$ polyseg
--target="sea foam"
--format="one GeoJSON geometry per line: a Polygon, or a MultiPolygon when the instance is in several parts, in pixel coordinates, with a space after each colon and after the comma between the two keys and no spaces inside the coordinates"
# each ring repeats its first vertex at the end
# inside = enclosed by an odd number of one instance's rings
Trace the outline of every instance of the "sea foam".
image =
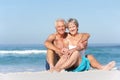
{"type": "Polygon", "coordinates": [[[30,54],[34,53],[35,54],[46,53],[48,51],[44,50],[0,50],[0,54],[9,54],[7,53],[16,54],[30,54]]]}

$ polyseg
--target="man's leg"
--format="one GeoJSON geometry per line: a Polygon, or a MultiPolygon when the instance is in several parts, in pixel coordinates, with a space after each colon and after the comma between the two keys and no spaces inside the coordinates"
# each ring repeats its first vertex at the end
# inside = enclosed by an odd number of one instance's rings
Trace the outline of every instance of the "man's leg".
{"type": "Polygon", "coordinates": [[[46,62],[45,67],[47,71],[48,69],[49,71],[50,67],[46,59],[46,62]]]}
{"type": "Polygon", "coordinates": [[[87,55],[88,60],[89,59],[91,67],[98,69],[102,69],[102,65],[96,60],[94,56],[89,54],[90,55],[87,55]]]}
{"type": "Polygon", "coordinates": [[[91,66],[91,67],[101,70],[111,70],[115,65],[116,64],[115,61],[112,61],[108,63],[109,64],[102,66],[104,65],[102,65],[96,60],[94,56],[90,55],[87,55],[88,60],[89,59],[91,66]]]}
{"type": "Polygon", "coordinates": [[[46,60],[46,70],[48,70],[52,68],[53,66],[54,68],[55,62],[55,55],[53,50],[48,49],[47,51],[46,60]]]}

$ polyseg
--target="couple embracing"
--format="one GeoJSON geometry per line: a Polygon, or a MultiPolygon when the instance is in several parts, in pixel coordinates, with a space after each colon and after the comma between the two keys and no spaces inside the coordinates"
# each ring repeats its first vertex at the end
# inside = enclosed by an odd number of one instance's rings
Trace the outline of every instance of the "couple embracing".
{"type": "Polygon", "coordinates": [[[87,48],[88,38],[89,40],[90,34],[86,33],[80,33],[78,32],[79,26],[79,24],[77,20],[73,18],[70,18],[67,22],[63,19],[57,19],[55,22],[55,26],[56,32],[48,36],[48,37],[44,43],[47,49],[46,62],[46,70],[48,70],[52,72],[54,71],[58,71],[59,72],[63,70],[75,72],[79,72],[89,70],[91,67],[100,70],[111,70],[115,65],[115,61],[112,61],[105,65],[101,65],[94,57],[94,56],[89,54],[87,55],[84,53],[87,48]],[[68,32],[66,32],[66,29],[68,29],[68,32]]]}

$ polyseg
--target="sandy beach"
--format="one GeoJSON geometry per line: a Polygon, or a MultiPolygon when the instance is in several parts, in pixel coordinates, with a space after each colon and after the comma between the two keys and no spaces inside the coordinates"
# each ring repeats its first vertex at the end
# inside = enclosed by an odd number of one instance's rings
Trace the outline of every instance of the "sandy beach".
{"type": "Polygon", "coordinates": [[[44,71],[40,72],[25,72],[9,73],[0,73],[0,80],[120,80],[120,71],[117,70],[109,71],[93,70],[89,71],[81,72],[59,72],[61,73],[55,72],[52,73],[44,71]]]}

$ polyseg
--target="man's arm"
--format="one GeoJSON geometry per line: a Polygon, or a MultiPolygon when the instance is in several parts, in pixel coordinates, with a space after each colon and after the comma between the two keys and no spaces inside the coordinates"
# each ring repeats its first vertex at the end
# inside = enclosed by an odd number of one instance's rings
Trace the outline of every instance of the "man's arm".
{"type": "Polygon", "coordinates": [[[88,38],[89,40],[90,34],[88,33],[82,33],[82,37],[78,43],[77,48],[76,46],[76,50],[82,50],[86,48],[88,43],[88,38]]]}
{"type": "Polygon", "coordinates": [[[90,34],[88,33],[82,33],[82,39],[81,37],[80,42],[88,41],[88,40],[90,36],[90,34]]]}
{"type": "Polygon", "coordinates": [[[57,35],[54,34],[50,35],[47,39],[44,44],[46,48],[50,49],[56,52],[59,52],[59,48],[56,47],[53,42],[54,42],[54,41],[56,37],[56,36],[57,35]]]}

